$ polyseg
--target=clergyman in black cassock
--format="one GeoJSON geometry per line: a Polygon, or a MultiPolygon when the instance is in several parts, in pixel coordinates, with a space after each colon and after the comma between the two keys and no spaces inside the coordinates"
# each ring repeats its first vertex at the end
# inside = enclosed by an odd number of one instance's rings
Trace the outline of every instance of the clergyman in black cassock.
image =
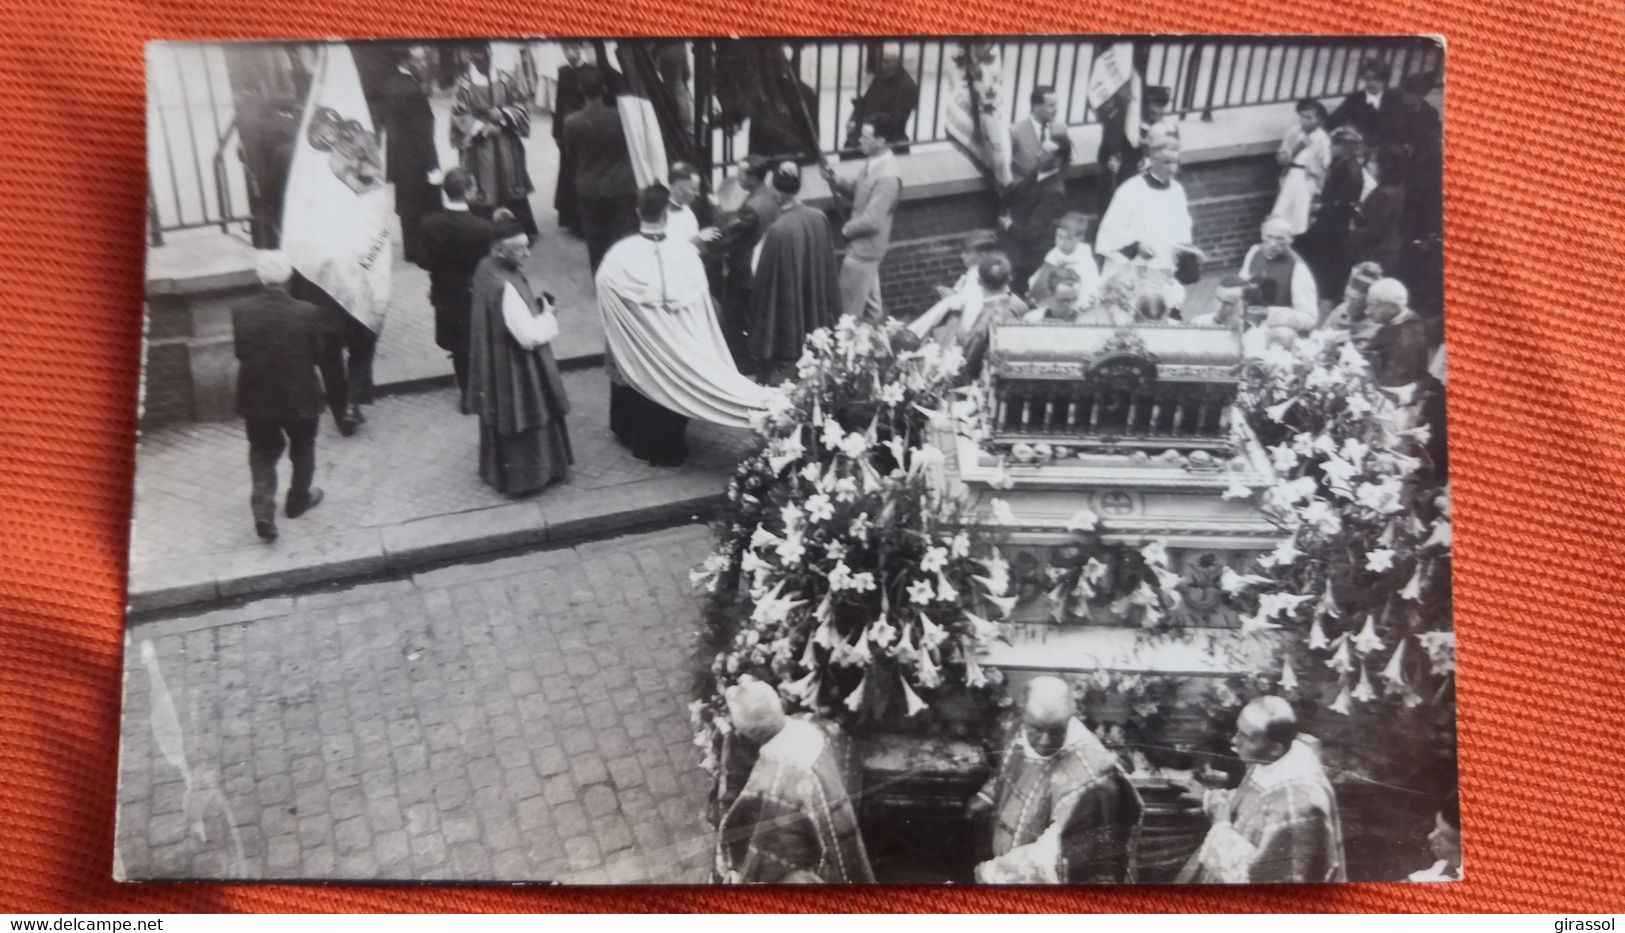
{"type": "Polygon", "coordinates": [[[807,335],[820,328],[833,326],[842,311],[833,239],[827,218],[822,212],[801,203],[797,197],[802,183],[798,166],[786,161],[773,172],[773,186],[784,198],[777,218],[772,222],[759,245],[753,284],[750,347],[762,380],[772,385],[793,376],[796,361],[800,358],[807,335]]]}
{"type": "Polygon", "coordinates": [[[466,403],[480,418],[479,472],[483,481],[505,495],[519,498],[566,477],[573,457],[565,422],[569,402],[550,343],[558,334],[557,319],[549,305],[539,305],[521,269],[529,253],[525,229],[510,213],[499,210],[494,218],[491,254],[481,262],[474,275],[470,336],[470,364],[466,403]]]}

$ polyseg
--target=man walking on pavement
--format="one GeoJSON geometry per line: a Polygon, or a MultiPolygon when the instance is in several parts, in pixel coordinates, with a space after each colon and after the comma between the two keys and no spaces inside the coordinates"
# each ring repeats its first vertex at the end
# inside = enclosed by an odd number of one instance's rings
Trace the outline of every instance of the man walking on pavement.
{"type": "MultiPolygon", "coordinates": [[[[417,264],[430,273],[430,303],[434,310],[435,343],[451,355],[460,399],[466,391],[469,353],[469,323],[474,271],[490,251],[492,224],[470,212],[469,201],[476,195],[473,175],[460,167],[447,172],[443,182],[444,208],[424,218],[420,226],[417,264]]],[[[469,413],[465,404],[462,412],[469,413]]]]}
{"type": "Polygon", "coordinates": [[[637,231],[637,190],[620,114],[605,98],[605,78],[596,66],[586,64],[578,70],[578,82],[586,103],[581,109],[565,118],[562,134],[562,152],[573,162],[578,210],[583,234],[587,242],[590,268],[595,274],[604,255],[616,241],[637,231]]]}
{"type": "Polygon", "coordinates": [[[852,203],[851,219],[842,227],[842,235],[847,241],[847,250],[840,269],[839,280],[842,313],[869,323],[880,323],[884,318],[879,268],[888,248],[893,221],[900,199],[903,185],[891,146],[897,132],[892,117],[884,112],[866,117],[860,129],[859,144],[867,162],[854,181],[843,181],[828,164],[822,166],[823,175],[837,196],[852,203]]]}
{"type": "Polygon", "coordinates": [[[245,421],[252,481],[251,507],[258,536],[268,543],[279,537],[275,522],[278,460],[287,449],[294,471],[285,506],[288,518],[297,518],[323,501],[323,490],[313,487],[316,438],[323,401],[322,387],[317,375],[322,341],[318,308],[293,298],[287,290],[294,269],[286,253],[265,250],[258,255],[256,270],[264,292],[232,309],[235,354],[239,362],[236,408],[245,421]]]}

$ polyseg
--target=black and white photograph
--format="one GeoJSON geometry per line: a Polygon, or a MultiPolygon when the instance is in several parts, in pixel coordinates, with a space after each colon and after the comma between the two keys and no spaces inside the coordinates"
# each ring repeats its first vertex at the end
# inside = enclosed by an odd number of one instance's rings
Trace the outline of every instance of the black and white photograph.
{"type": "Polygon", "coordinates": [[[1437,36],[1027,35],[1023,36],[540,38],[152,42],[147,45],[147,210],[142,380],[131,527],[114,871],[120,880],[637,884],[1226,884],[1455,881],[1461,879],[1443,273],[1445,40],[1437,36]]]}

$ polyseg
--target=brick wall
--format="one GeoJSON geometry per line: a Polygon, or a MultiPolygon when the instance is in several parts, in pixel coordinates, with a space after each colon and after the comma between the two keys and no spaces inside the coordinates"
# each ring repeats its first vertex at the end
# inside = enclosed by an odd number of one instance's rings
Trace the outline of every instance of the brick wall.
{"type": "MultiPolygon", "coordinates": [[[[951,283],[962,271],[958,244],[966,234],[976,230],[996,231],[997,203],[987,191],[903,203],[895,223],[893,244],[882,267],[882,291],[888,309],[905,316],[915,314],[935,301],[934,286],[951,283]]],[[[1190,199],[1197,246],[1209,254],[1209,269],[1237,268],[1247,248],[1257,242],[1258,228],[1274,202],[1277,172],[1272,155],[1210,162],[1187,166],[1180,177],[1190,199]]],[[[1092,173],[1068,181],[1068,208],[1085,213],[1097,224],[1100,213],[1100,193],[1092,173]]]]}
{"type": "Polygon", "coordinates": [[[194,396],[190,365],[190,348],[184,339],[149,339],[145,347],[144,376],[145,394],[140,422],[144,427],[176,422],[193,420],[195,415],[194,396]]]}

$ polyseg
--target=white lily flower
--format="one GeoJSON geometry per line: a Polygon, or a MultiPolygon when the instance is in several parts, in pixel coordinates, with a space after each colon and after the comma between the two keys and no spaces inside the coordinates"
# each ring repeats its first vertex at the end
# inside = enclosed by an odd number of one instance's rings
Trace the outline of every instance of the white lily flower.
{"type": "Polygon", "coordinates": [[[965,676],[967,685],[973,687],[981,687],[987,685],[987,679],[974,655],[968,651],[965,654],[966,672],[965,676]]]}
{"type": "Polygon", "coordinates": [[[1351,700],[1349,688],[1345,684],[1334,701],[1328,707],[1329,710],[1345,716],[1351,714],[1351,700]]]}
{"type": "Polygon", "coordinates": [[[928,580],[916,580],[907,587],[907,595],[910,602],[919,605],[929,605],[934,598],[936,590],[928,580]]]}
{"type": "Polygon", "coordinates": [[[829,417],[823,422],[821,440],[825,449],[830,450],[838,449],[845,437],[844,430],[836,419],[829,417]]]}
{"type": "Polygon", "coordinates": [[[808,498],[806,513],[809,520],[815,523],[823,523],[833,517],[834,510],[833,505],[829,497],[821,493],[808,498]]]}
{"type": "Polygon", "coordinates": [[[1375,629],[1375,614],[1367,616],[1365,624],[1352,643],[1354,650],[1362,655],[1370,654],[1382,649],[1384,644],[1375,629]]]}
{"type": "Polygon", "coordinates": [[[1455,669],[1455,632],[1423,632],[1416,635],[1429,657],[1432,673],[1441,675],[1452,673],[1455,669]]]}
{"type": "Polygon", "coordinates": [[[1268,450],[1274,469],[1279,473],[1287,473],[1296,468],[1299,462],[1299,457],[1296,451],[1286,444],[1280,444],[1268,450]]]}
{"type": "Polygon", "coordinates": [[[920,571],[927,573],[934,573],[943,569],[947,564],[949,557],[947,549],[942,547],[929,547],[920,562],[920,571]]]}
{"type": "Polygon", "coordinates": [[[1394,687],[1402,687],[1408,685],[1404,673],[1405,653],[1407,639],[1402,639],[1382,672],[1382,677],[1394,687]]]}
{"type": "Polygon", "coordinates": [[[1352,670],[1354,665],[1351,647],[1346,636],[1338,638],[1339,645],[1333,655],[1327,662],[1327,667],[1344,675],[1352,670]]]}
{"type": "Polygon", "coordinates": [[[972,627],[974,638],[983,641],[988,641],[1000,637],[1001,633],[1000,627],[995,623],[974,613],[966,612],[965,617],[972,627]]]}
{"type": "Polygon", "coordinates": [[[1362,665],[1359,682],[1351,695],[1352,699],[1362,702],[1369,702],[1375,699],[1376,695],[1370,681],[1368,671],[1362,665]]]}
{"type": "Polygon", "coordinates": [[[1365,569],[1372,572],[1384,572],[1392,568],[1396,552],[1390,549],[1380,548],[1368,552],[1366,556],[1365,569]]]}
{"type": "Polygon", "coordinates": [[[793,701],[803,706],[811,706],[815,703],[818,691],[819,681],[819,671],[815,669],[808,671],[805,676],[795,681],[780,684],[779,691],[785,698],[793,701]]]}
{"type": "Polygon", "coordinates": [[[1423,564],[1419,561],[1411,579],[1400,592],[1400,598],[1420,603],[1424,568],[1423,564]]]}
{"type": "Polygon", "coordinates": [[[931,650],[939,646],[948,636],[948,632],[921,612],[920,617],[921,626],[920,645],[923,650],[931,650]]]}
{"type": "Polygon", "coordinates": [[[940,669],[932,657],[930,651],[921,651],[914,669],[921,687],[934,688],[940,685],[942,681],[940,669]]]}
{"type": "Polygon", "coordinates": [[[869,448],[869,442],[860,434],[853,432],[846,436],[840,445],[842,452],[848,457],[855,460],[865,456],[869,448]]]}
{"type": "Polygon", "coordinates": [[[1447,520],[1438,520],[1434,524],[1428,538],[1422,543],[1421,548],[1425,549],[1430,547],[1437,546],[1449,549],[1452,545],[1452,523],[1447,520]]]}
{"type": "Polygon", "coordinates": [[[1327,639],[1322,626],[1319,620],[1311,621],[1310,628],[1310,635],[1308,646],[1312,651],[1325,650],[1330,644],[1327,639]]]}
{"type": "Polygon", "coordinates": [[[849,711],[856,712],[861,708],[867,687],[867,680],[868,674],[867,671],[857,686],[847,697],[844,701],[844,704],[849,711]]]}
{"type": "Polygon", "coordinates": [[[906,705],[906,715],[912,717],[926,709],[927,705],[911,688],[905,678],[899,677],[906,705]]]}
{"type": "Polygon", "coordinates": [[[1289,539],[1278,543],[1271,553],[1258,559],[1258,563],[1263,566],[1288,567],[1303,555],[1289,539]]]}
{"type": "Polygon", "coordinates": [[[1286,401],[1266,407],[1265,412],[1266,416],[1278,423],[1282,422],[1286,413],[1291,407],[1297,403],[1298,399],[1294,396],[1286,401]]]}

